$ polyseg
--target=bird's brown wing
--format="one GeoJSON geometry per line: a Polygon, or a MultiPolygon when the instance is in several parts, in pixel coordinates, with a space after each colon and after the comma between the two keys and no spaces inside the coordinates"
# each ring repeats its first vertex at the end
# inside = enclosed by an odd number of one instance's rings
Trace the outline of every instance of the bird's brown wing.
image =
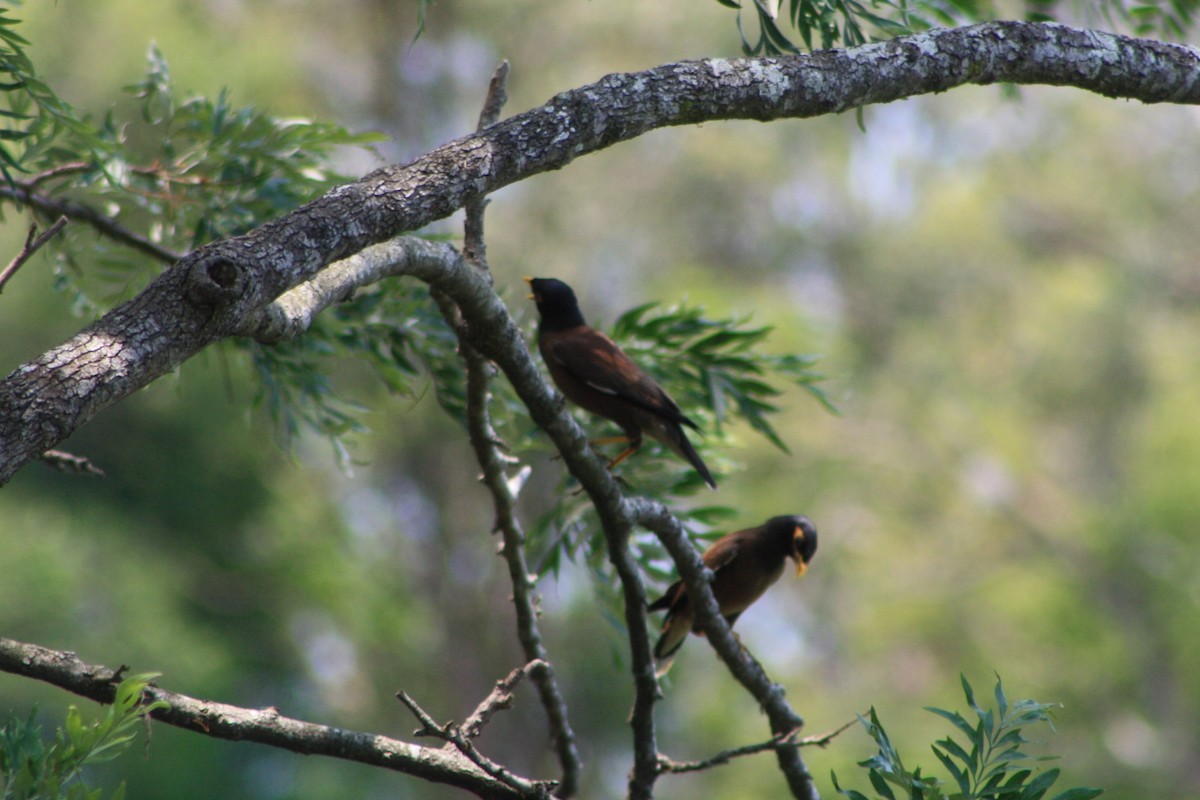
{"type": "MultiPolygon", "coordinates": [[[[735,536],[726,536],[715,543],[702,554],[702,560],[706,567],[715,572],[719,570],[733,560],[737,555],[741,543],[739,538],[735,536]]],[[[686,595],[686,588],[681,580],[677,580],[668,587],[662,596],[648,606],[648,610],[655,611],[666,609],[673,609],[686,595]]]]}
{"type": "Polygon", "coordinates": [[[702,555],[702,560],[707,568],[716,572],[728,564],[738,555],[742,542],[741,532],[721,538],[706,550],[702,555]]]}
{"type": "Polygon", "coordinates": [[[569,335],[557,335],[548,347],[550,354],[561,368],[570,375],[598,392],[622,399],[647,411],[675,422],[695,427],[683,414],[672,398],[607,336],[599,331],[587,327],[570,329],[569,335]]]}

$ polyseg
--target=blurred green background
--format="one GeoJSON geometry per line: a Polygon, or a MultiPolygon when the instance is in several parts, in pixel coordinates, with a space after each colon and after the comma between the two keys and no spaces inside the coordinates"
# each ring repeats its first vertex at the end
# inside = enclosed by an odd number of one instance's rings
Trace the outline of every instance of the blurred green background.
{"type": "MultiPolygon", "coordinates": [[[[865,110],[865,133],[851,115],[808,121],[715,123],[654,133],[496,193],[487,215],[489,259],[514,312],[533,324],[519,275],[559,276],[575,286],[589,319],[602,327],[644,300],[701,302],[715,315],[745,313],[777,327],[773,348],[819,354],[837,417],[793,389],[777,422],[791,456],[736,428],[718,501],[738,508],[737,528],[779,513],[808,513],[820,526],[821,549],[804,581],[783,580],[737,627],[815,734],[838,726],[874,704],[908,763],[934,762],[927,743],[949,731],[922,706],[961,707],[960,671],[985,695],[999,672],[1009,695],[1063,703],[1044,749],[1063,754],[1063,785],[1101,786],[1111,799],[1200,796],[1200,276],[1200,110],[1104,100],[1075,90],[969,88],[865,110]]],[[[225,349],[205,354],[87,425],[63,447],[94,459],[107,478],[66,477],[34,463],[0,493],[0,635],[76,651],[85,661],[163,672],[162,685],[193,695],[407,739],[415,723],[392,695],[404,688],[438,719],[463,718],[521,658],[489,507],[464,437],[427,393],[390,397],[361,367],[336,366],[338,386],[369,409],[348,468],[317,438],[281,448],[244,358],[225,349]]],[[[500,58],[511,60],[509,115],[611,72],[739,51],[733,15],[715,3],[437,3],[417,41],[415,2],[60,0],[21,7],[32,58],[66,100],[97,113],[128,100],[118,90],[140,78],[151,41],[162,49],[181,89],[210,94],[229,86],[235,102],[392,135],[377,154],[347,150],[338,166],[350,175],[409,158],[473,129],[487,81],[500,58]]],[[[130,798],[201,798],[230,798],[453,797],[458,793],[381,770],[212,740],[156,724],[146,757],[137,748],[95,781],[127,780],[130,798]]],[[[624,636],[584,568],[540,581],[542,622],[586,763],[584,797],[622,796],[630,761],[624,636]]],[[[766,720],[699,639],[681,653],[658,711],[661,750],[678,759],[767,738],[766,720]]],[[[0,298],[0,370],[6,373],[82,327],[42,257],[27,265],[0,298]]],[[[528,776],[556,776],[537,699],[527,687],[481,738],[482,751],[528,776]]],[[[770,755],[659,783],[662,798],[780,796],[785,787],[770,755]]],[[[858,727],[805,758],[827,796],[830,770],[862,789],[855,765],[874,750],[858,727]]],[[[0,673],[0,713],[38,705],[52,728],[71,699],[60,691],[0,673]]],[[[562,466],[539,453],[524,501],[529,520],[545,512],[562,466]]],[[[0,252],[18,251],[28,220],[8,212],[0,252]]],[[[457,218],[435,228],[458,235],[457,218]]]]}

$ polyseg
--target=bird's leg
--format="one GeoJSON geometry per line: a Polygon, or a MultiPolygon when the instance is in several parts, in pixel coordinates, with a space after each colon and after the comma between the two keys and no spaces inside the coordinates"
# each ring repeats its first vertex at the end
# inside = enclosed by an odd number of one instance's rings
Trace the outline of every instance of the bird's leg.
{"type": "Polygon", "coordinates": [[[630,441],[630,446],[616,457],[608,463],[608,468],[610,471],[638,451],[642,444],[641,438],[635,439],[625,437],[624,441],[630,441]]]}

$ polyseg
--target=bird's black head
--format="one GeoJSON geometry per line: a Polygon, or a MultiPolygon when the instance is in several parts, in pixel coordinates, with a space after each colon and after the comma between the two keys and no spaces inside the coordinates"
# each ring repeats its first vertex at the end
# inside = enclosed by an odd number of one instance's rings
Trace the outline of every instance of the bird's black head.
{"type": "Polygon", "coordinates": [[[531,299],[535,300],[540,317],[542,329],[548,331],[565,330],[581,326],[585,324],[574,293],[570,286],[559,280],[551,278],[524,278],[532,290],[531,299]]]}
{"type": "Polygon", "coordinates": [[[765,525],[770,535],[778,539],[786,548],[786,554],[795,560],[797,577],[803,576],[817,549],[818,537],[815,525],[804,515],[786,515],[772,518],[765,525]]]}

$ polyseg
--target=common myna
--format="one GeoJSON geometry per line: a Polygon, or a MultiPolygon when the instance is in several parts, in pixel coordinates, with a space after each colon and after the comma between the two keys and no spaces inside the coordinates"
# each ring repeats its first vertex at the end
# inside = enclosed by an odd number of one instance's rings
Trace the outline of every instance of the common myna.
{"type": "MultiPolygon", "coordinates": [[[[796,563],[797,578],[803,576],[817,548],[817,529],[807,517],[799,515],[775,516],[760,526],[731,533],[720,538],[701,555],[704,565],[715,573],[711,588],[721,613],[731,626],[782,574],[786,558],[791,557],[796,563]]],[[[682,645],[689,631],[704,635],[695,624],[687,589],[681,581],[676,581],[666,591],[664,595],[649,606],[650,611],[667,610],[660,637],[653,650],[658,663],[657,673],[660,677],[668,670],[674,655],[682,645]]]]}
{"type": "Polygon", "coordinates": [[[528,278],[541,320],[538,333],[539,350],[554,382],[566,398],[587,411],[614,421],[626,436],[599,442],[627,441],[630,446],[609,463],[610,470],[637,451],[646,432],[693,465],[709,488],[716,489],[715,480],[683,431],[683,425],[699,431],[695,423],[686,417],[668,393],[638,366],[605,334],[590,327],[585,323],[573,291],[568,285],[556,279],[528,278]]]}

